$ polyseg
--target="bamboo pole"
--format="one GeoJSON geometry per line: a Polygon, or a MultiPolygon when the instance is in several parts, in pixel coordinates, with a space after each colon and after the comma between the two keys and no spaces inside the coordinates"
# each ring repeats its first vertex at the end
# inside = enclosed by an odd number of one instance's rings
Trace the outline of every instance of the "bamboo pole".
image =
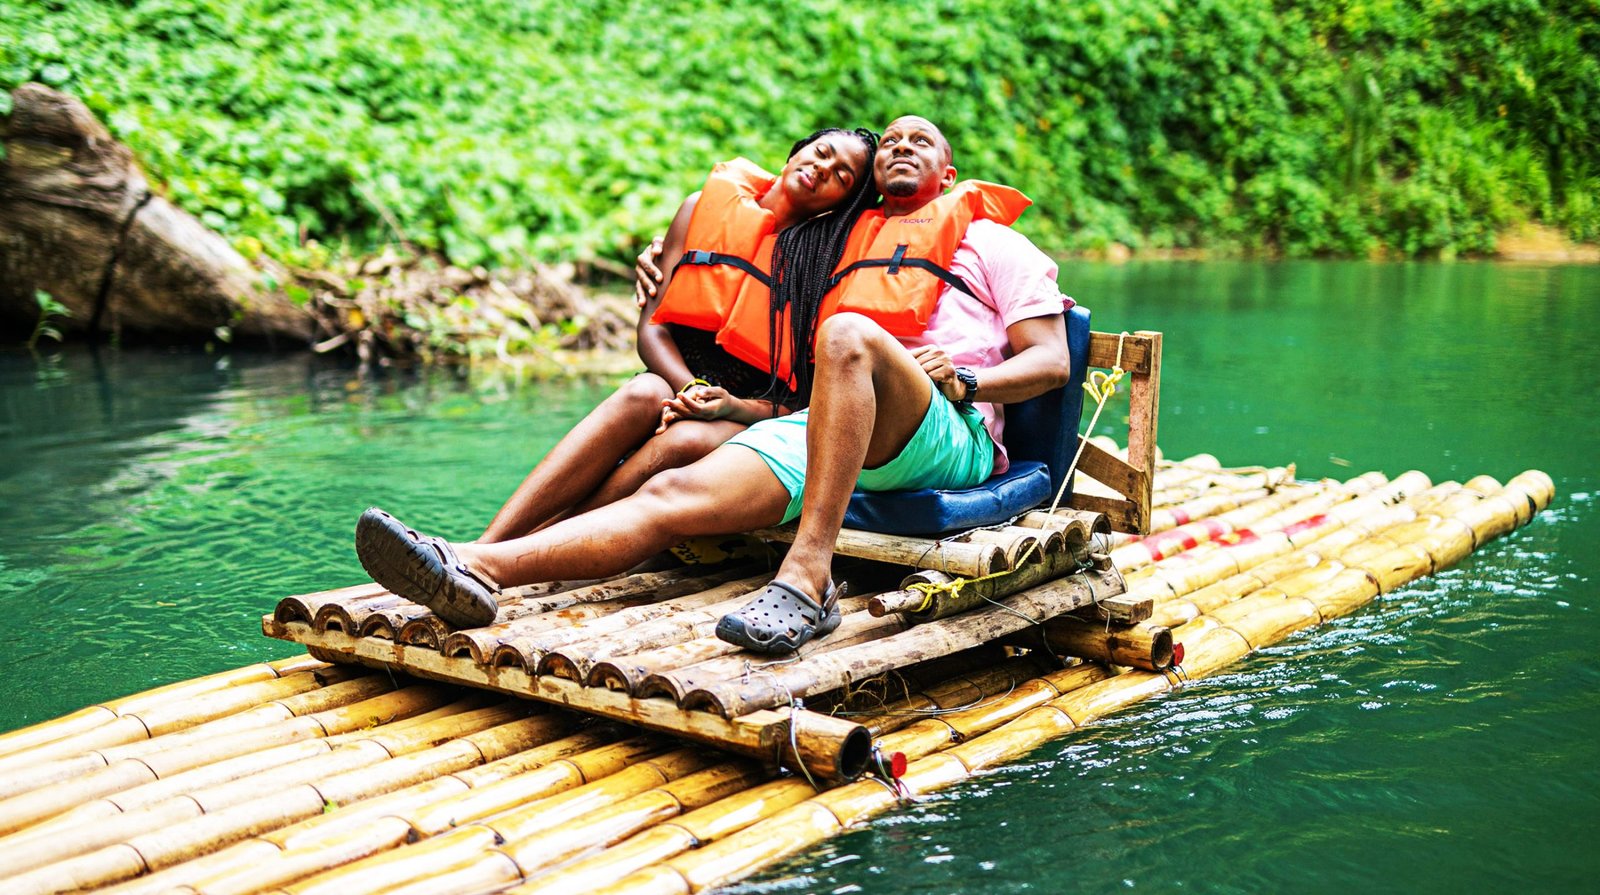
{"type": "MultiPolygon", "coordinates": [[[[364,603],[353,606],[346,604],[350,610],[346,619],[340,624],[327,623],[319,612],[312,624],[318,630],[334,629],[393,641],[405,625],[431,614],[426,607],[396,597],[393,601],[364,603]]],[[[498,600],[503,616],[525,614],[569,606],[587,596],[580,589],[610,581],[610,579],[548,582],[508,589],[500,594],[498,600]]]]}
{"type": "MultiPolygon", "coordinates": [[[[132,822],[154,819],[148,811],[118,818],[138,834],[122,842],[15,877],[16,891],[55,891],[67,881],[105,883],[126,877],[116,856],[130,850],[140,856],[141,869],[162,869],[198,857],[245,836],[257,835],[304,818],[325,816],[324,812],[344,799],[362,798],[435,777],[440,773],[469,768],[507,752],[529,748],[559,732],[566,719],[530,718],[476,731],[432,748],[391,759],[377,733],[372,740],[347,745],[334,752],[349,755],[362,751],[378,760],[317,781],[278,780],[265,775],[163,802],[169,807],[190,800],[208,813],[168,825],[132,822]]],[[[480,709],[410,726],[408,747],[424,747],[452,727],[459,732],[505,716],[505,712],[480,709]]],[[[297,770],[307,772],[318,769],[307,763],[297,770]]],[[[391,739],[388,749],[403,747],[391,739]]]]}
{"type": "MultiPolygon", "coordinates": [[[[74,824],[68,836],[57,830],[34,830],[34,835],[13,836],[0,843],[0,874],[16,874],[138,836],[146,830],[162,831],[174,824],[257,799],[276,798],[284,790],[301,783],[312,783],[322,774],[373,764],[510,722],[525,713],[525,706],[508,704],[473,709],[474,699],[458,704],[462,709],[423,724],[405,725],[407,729],[391,732],[382,727],[353,735],[344,748],[331,741],[311,741],[307,746],[321,743],[323,752],[270,768],[271,774],[254,773],[243,779],[235,778],[197,788],[174,788],[177,794],[86,823],[74,824]]],[[[157,852],[147,847],[138,849],[147,863],[158,862],[157,852]]],[[[466,741],[467,758],[476,754],[475,746],[466,741]]],[[[312,804],[322,805],[330,798],[324,792],[312,804]]],[[[167,779],[177,782],[184,774],[167,779]]]]}
{"type": "Polygon", "coordinates": [[[590,713],[653,730],[665,731],[753,757],[779,755],[782,762],[818,760],[810,771],[827,776],[835,765],[849,777],[866,759],[867,734],[861,726],[803,715],[807,733],[798,757],[790,747],[789,731],[795,712],[755,712],[731,719],[704,712],[687,710],[667,699],[636,699],[601,688],[590,688],[553,676],[533,677],[518,668],[483,668],[466,659],[450,659],[434,651],[361,641],[336,632],[315,635],[299,624],[294,631],[280,631],[269,617],[262,622],[269,633],[286,638],[292,636],[325,651],[378,667],[397,665],[410,673],[575,707],[590,713]]]}
{"type": "Polygon", "coordinates": [[[1004,659],[987,668],[949,678],[928,686],[919,686],[899,678],[896,689],[879,693],[857,688],[839,710],[854,712],[876,739],[931,717],[943,716],[973,708],[988,702],[994,697],[1009,694],[1024,683],[1056,670],[1055,664],[1037,651],[1004,659]]]}
{"type": "Polygon", "coordinates": [[[1371,494],[1373,489],[1387,485],[1387,478],[1369,473],[1294,502],[1269,515],[1250,522],[1248,528],[1230,533],[1225,546],[1211,544],[1212,549],[1194,548],[1147,568],[1150,574],[1130,584],[1131,593],[1161,601],[1236,573],[1254,564],[1290,550],[1292,533],[1303,527],[1314,527],[1327,521],[1326,512],[1336,506],[1371,494]]]}
{"type": "Polygon", "coordinates": [[[1240,495],[1269,495],[1279,488],[1293,483],[1294,467],[1280,467],[1242,476],[1211,477],[1209,489],[1188,500],[1155,509],[1151,514],[1151,533],[1166,531],[1199,518],[1235,508],[1245,502],[1240,500],[1240,495]]]}
{"type": "MultiPolygon", "coordinates": [[[[22,769],[13,768],[0,785],[0,796],[15,794],[36,788],[44,782],[67,779],[79,773],[97,769],[121,758],[136,758],[148,751],[200,739],[211,739],[224,734],[263,727],[290,718],[374,697],[393,689],[389,679],[365,676],[271,701],[234,714],[220,717],[162,735],[159,744],[151,745],[149,740],[140,740],[44,762],[37,762],[22,769]]],[[[174,705],[169,704],[141,710],[145,715],[174,705]]]]}
{"type": "MultiPolygon", "coordinates": [[[[740,587],[754,588],[751,565],[744,564],[706,574],[703,570],[692,576],[683,570],[639,574],[610,582],[588,586],[568,593],[572,603],[531,612],[509,607],[502,611],[494,624],[482,628],[451,632],[440,647],[444,655],[470,655],[475,662],[486,663],[496,647],[544,632],[559,632],[571,627],[593,631],[596,637],[605,632],[605,619],[619,616],[626,611],[630,620],[646,620],[664,613],[661,607],[667,612],[697,606],[716,599],[703,597],[707,592],[731,595],[740,587]]],[[[523,665],[531,672],[534,664],[523,665]]]]}
{"type": "MultiPolygon", "coordinates": [[[[595,662],[603,659],[672,646],[696,639],[714,637],[715,627],[723,616],[740,608],[749,601],[751,589],[763,586],[772,579],[769,574],[730,583],[714,590],[723,598],[712,602],[699,604],[627,626],[619,630],[584,631],[581,625],[563,633],[567,643],[556,643],[553,637],[537,664],[537,674],[551,674],[571,680],[584,681],[595,662]]],[[[839,603],[840,613],[851,614],[865,608],[866,600],[860,597],[847,597],[839,603]]],[[[526,656],[525,648],[519,648],[516,655],[526,656]]]]}
{"type": "MultiPolygon", "coordinates": [[[[641,834],[604,853],[569,866],[559,872],[510,890],[517,895],[551,895],[576,891],[595,891],[599,886],[610,885],[632,873],[706,843],[717,841],[778,813],[814,793],[803,781],[790,779],[761,786],[685,816],[676,824],[667,823],[641,834]]],[[[1007,688],[1002,696],[959,712],[925,716],[900,735],[882,738],[879,746],[888,751],[905,751],[911,758],[920,758],[965,737],[974,736],[1019,715],[1037,702],[1039,691],[1055,696],[1110,674],[1103,668],[1085,665],[1050,674],[1043,680],[1032,680],[1007,688]]],[[[957,691],[965,702],[973,691],[957,691]]]]}
{"type": "Polygon", "coordinates": [[[240,684],[226,689],[197,694],[185,700],[149,706],[140,712],[123,714],[108,722],[76,734],[60,738],[40,746],[16,751],[0,759],[0,777],[8,777],[21,768],[164,735],[210,721],[366,674],[363,670],[336,668],[298,672],[284,677],[240,684]]]}
{"type": "Polygon", "coordinates": [[[323,607],[342,603],[378,599],[391,596],[385,589],[373,582],[364,583],[310,594],[288,596],[281,599],[275,608],[274,615],[282,623],[299,622],[311,624],[323,607]]]}
{"type": "Polygon", "coordinates": [[[614,844],[685,812],[709,805],[766,781],[772,775],[752,762],[737,762],[717,765],[669,782],[615,806],[598,810],[552,830],[547,835],[509,838],[503,849],[514,861],[520,878],[505,881],[514,884],[556,866],[585,851],[614,844]]]}
{"type": "Polygon", "coordinates": [[[1066,550],[1081,564],[1087,562],[1090,553],[1109,544],[1112,533],[1109,519],[1101,513],[1059,507],[1055,512],[1037,510],[1024,514],[1013,529],[1034,529],[1059,534],[1059,539],[1044,534],[1042,544],[1047,555],[1066,550]]]}
{"type": "Polygon", "coordinates": [[[441,652],[446,655],[471,656],[475,663],[488,663],[492,653],[511,651],[522,657],[522,667],[532,670],[545,652],[574,642],[624,631],[631,627],[676,613],[726,601],[746,592],[771,579],[769,575],[731,577],[732,571],[713,576],[717,580],[710,588],[702,587],[700,581],[682,582],[668,592],[691,591],[667,598],[651,594],[631,596],[595,603],[584,603],[553,612],[527,616],[489,629],[452,633],[441,652]]]}
{"type": "Polygon", "coordinates": [[[894,613],[904,613],[914,622],[923,623],[965,612],[1010,596],[1023,590],[1061,578],[1080,569],[1077,560],[1068,551],[1041,556],[1036,560],[998,577],[964,583],[957,589],[942,589],[927,593],[914,589],[915,585],[949,585],[953,580],[949,575],[935,571],[922,571],[907,577],[900,590],[878,595],[868,605],[869,612],[879,617],[894,613]]]}
{"type": "Polygon", "coordinates": [[[1370,496],[1370,501],[1409,495],[1408,503],[1397,507],[1379,508],[1362,513],[1364,500],[1338,507],[1346,519],[1295,532],[1290,539],[1301,548],[1195,591],[1188,600],[1163,604],[1156,617],[1166,623],[1181,622],[1201,612],[1209,612],[1284,579],[1292,583],[1306,574],[1329,578],[1339,574],[1342,588],[1334,592],[1344,601],[1366,602],[1359,578],[1370,578],[1374,587],[1390,587],[1422,561],[1414,552],[1406,551],[1383,557],[1401,544],[1393,537],[1414,538],[1420,532],[1443,532],[1437,546],[1427,558],[1430,567],[1435,570],[1460,559],[1465,525],[1432,515],[1418,521],[1415,505],[1438,511],[1472,511],[1483,499],[1453,483],[1444,483],[1416,494],[1416,478],[1409,482],[1396,481],[1395,486],[1370,496]],[[1382,582],[1376,571],[1364,570],[1355,575],[1342,572],[1346,565],[1358,565],[1376,560],[1389,563],[1382,582]]]}
{"type": "MultiPolygon", "coordinates": [[[[1325,539],[1324,549],[1369,536],[1374,530],[1414,518],[1414,510],[1392,508],[1391,503],[1415,495],[1417,487],[1426,487],[1426,477],[1410,473],[1352,500],[1327,505],[1320,499],[1286,508],[1282,513],[1264,521],[1254,537],[1218,550],[1204,561],[1162,570],[1129,588],[1135,593],[1154,597],[1158,603],[1153,622],[1169,625],[1185,621],[1213,605],[1262,586],[1301,567],[1315,564],[1321,556],[1300,549],[1325,539]]],[[[1361,483],[1360,478],[1346,484],[1346,488],[1361,483]]]]}
{"type": "Polygon", "coordinates": [[[387,592],[359,599],[328,602],[318,608],[312,620],[313,627],[319,630],[337,630],[354,634],[359,630],[362,622],[371,614],[387,609],[401,607],[414,607],[418,604],[387,592]]]}
{"type": "Polygon", "coordinates": [[[395,640],[399,631],[407,624],[427,614],[431,611],[421,604],[411,604],[392,607],[370,613],[360,620],[356,629],[357,636],[389,640],[395,640]]]}
{"type": "MultiPolygon", "coordinates": [[[[844,828],[845,824],[895,806],[900,796],[875,782],[863,781],[826,792],[716,839],[706,846],[623,878],[612,891],[696,891],[741,875],[844,828]]],[[[1052,737],[1070,729],[1073,722],[1058,710],[1049,712],[1042,723],[1035,713],[1037,697],[1031,689],[1006,697],[1012,711],[994,711],[994,705],[921,722],[879,743],[884,749],[910,750],[915,757],[901,783],[910,792],[928,791],[964,779],[971,774],[963,760],[951,752],[934,752],[960,736],[950,722],[972,732],[985,728],[973,720],[988,711],[988,724],[1047,731],[1052,737]]],[[[1058,699],[1094,680],[1106,680],[1107,671],[1097,666],[1083,666],[1051,675],[1058,699]]],[[[997,740],[989,735],[978,735],[967,744],[982,747],[968,754],[979,755],[997,740]]],[[[1018,738],[1010,734],[997,738],[1014,746],[1018,738]]]]}
{"type": "Polygon", "coordinates": [[[791,778],[753,787],[651,828],[586,859],[567,865],[556,872],[536,877],[527,883],[509,890],[514,895],[570,895],[577,892],[587,893],[614,883],[632,873],[733,833],[816,794],[803,779],[791,778]]]}
{"type": "MultiPolygon", "coordinates": [[[[771,660],[737,649],[725,651],[689,666],[668,669],[647,675],[639,686],[640,695],[646,697],[665,696],[680,703],[687,694],[716,682],[755,673],[775,663],[785,663],[785,659],[771,660]]],[[[903,617],[875,617],[866,612],[867,598],[847,598],[841,602],[841,608],[848,608],[837,629],[826,637],[806,644],[797,655],[803,659],[834,652],[859,643],[874,641],[905,628],[907,623],[903,617]]],[[[700,639],[717,640],[714,635],[700,639]]]]}
{"type": "Polygon", "coordinates": [[[1081,658],[1112,665],[1138,668],[1151,671],[1161,671],[1173,665],[1173,639],[1171,629],[1165,626],[1146,623],[1131,625],[1112,625],[1090,622],[1071,616],[1061,616],[1045,622],[1039,629],[1026,629],[1013,637],[1017,645],[1037,647],[1043,637],[1045,649],[1055,654],[1081,658]]]}
{"type": "Polygon", "coordinates": [[[715,658],[727,656],[740,651],[740,647],[712,636],[702,637],[672,645],[597,662],[584,681],[588,687],[600,686],[637,696],[664,695],[676,701],[679,694],[670,686],[653,692],[645,690],[644,683],[653,676],[677,669],[688,668],[715,658]]]}
{"type": "Polygon", "coordinates": [[[1122,581],[1114,569],[1081,573],[1065,579],[1045,583],[1007,598],[1002,604],[918,625],[889,637],[808,658],[786,665],[764,669],[764,675],[732,678],[697,689],[684,697],[685,708],[706,707],[728,718],[786,703],[793,697],[828,691],[916,660],[951,653],[1008,635],[1023,627],[1122,592],[1122,581]]]}
{"type": "MultiPolygon", "coordinates": [[[[458,822],[442,828],[412,827],[426,839],[414,846],[391,849],[323,872],[285,887],[296,895],[371,895],[428,876],[431,869],[463,862],[490,848],[534,836],[589,813],[605,809],[705,767],[713,758],[702,750],[683,749],[658,755],[565,791],[552,794],[491,817],[457,818],[458,822]]],[[[516,867],[513,863],[507,883],[517,881],[516,867]]]]}
{"type": "MultiPolygon", "coordinates": [[[[370,774],[346,773],[307,789],[310,812],[271,818],[266,811],[273,806],[259,802],[228,809],[211,816],[225,825],[217,830],[176,831],[166,858],[152,874],[117,886],[118,895],[147,895],[186,886],[209,892],[246,892],[290,882],[404,841],[413,829],[405,817],[441,800],[558,765],[556,774],[541,777],[552,790],[581,784],[587,774],[595,775],[662,750],[660,744],[644,739],[609,745],[611,734],[595,729],[536,746],[528,737],[538,732],[493,729],[467,738],[481,753],[476,764],[440,777],[407,783],[400,789],[385,790],[411,778],[389,774],[379,781],[370,774]],[[337,796],[349,797],[351,805],[337,800],[337,796]],[[371,797],[355,801],[362,790],[371,797]]],[[[296,789],[277,802],[299,800],[296,789]]],[[[134,840],[134,844],[148,849],[151,843],[134,840]]],[[[525,786],[520,792],[538,791],[525,786]]]]}
{"type": "Polygon", "coordinates": [[[285,660],[254,664],[189,680],[177,682],[89,707],[60,718],[42,722],[0,735],[0,756],[9,756],[18,752],[50,744],[70,736],[80,734],[127,714],[134,714],[185,701],[199,695],[306,671],[328,668],[327,663],[317,662],[304,655],[285,660]]]}
{"type": "MultiPolygon", "coordinates": [[[[1262,490],[1225,495],[1221,498],[1209,500],[1206,509],[1218,515],[1200,515],[1201,507],[1193,507],[1197,517],[1192,521],[1114,548],[1111,553],[1113,563],[1125,573],[1131,573],[1233,532],[1238,525],[1222,513],[1243,506],[1258,505],[1268,498],[1268,492],[1262,490]]],[[[1305,488],[1279,489],[1273,500],[1287,502],[1305,496],[1305,488]]]]}
{"type": "Polygon", "coordinates": [[[1036,565],[1043,561],[1046,552],[1041,545],[1039,535],[1041,531],[1018,526],[1008,526],[997,530],[981,529],[970,532],[967,536],[969,543],[992,544],[1002,549],[1007,569],[1017,570],[1025,561],[1036,565]]]}
{"type": "Polygon", "coordinates": [[[120,791],[198,766],[256,751],[266,745],[277,745],[351,730],[377,718],[415,714],[444,702],[446,690],[432,686],[415,686],[346,706],[215,737],[206,736],[204,725],[174,734],[95,753],[105,766],[87,772],[74,770],[72,778],[45,789],[34,788],[0,801],[0,833],[9,833],[62,812],[86,800],[120,791]]]}
{"type": "MultiPolygon", "coordinates": [[[[1262,488],[1272,489],[1294,480],[1295,467],[1291,465],[1286,467],[1276,467],[1243,474],[1220,472],[1209,474],[1196,472],[1193,477],[1170,486],[1154,490],[1152,494],[1152,505],[1160,508],[1172,507],[1203,496],[1210,492],[1231,490],[1235,491],[1262,488]]],[[[1173,524],[1182,524],[1174,519],[1173,524]]]]}
{"type": "MultiPolygon", "coordinates": [[[[932,569],[964,577],[978,577],[1007,568],[1003,551],[995,545],[949,540],[934,540],[843,529],[836,540],[835,554],[916,568],[932,569]]],[[[757,530],[751,534],[757,537],[784,542],[791,542],[796,534],[792,527],[757,530]]]]}

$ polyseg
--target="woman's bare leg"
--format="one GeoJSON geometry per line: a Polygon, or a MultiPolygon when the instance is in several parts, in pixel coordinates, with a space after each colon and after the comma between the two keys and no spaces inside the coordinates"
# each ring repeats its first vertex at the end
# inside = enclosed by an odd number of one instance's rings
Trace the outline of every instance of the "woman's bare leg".
{"type": "Polygon", "coordinates": [[[613,470],[611,474],[594,492],[570,512],[574,515],[616,502],[635,493],[646,481],[659,472],[688,466],[708,455],[736,434],[746,428],[746,424],[725,420],[706,421],[696,420],[681,420],[673,423],[663,434],[655,435],[613,470]]]}
{"type": "Polygon", "coordinates": [[[634,377],[607,398],[562,438],[555,447],[538,463],[494,517],[477,542],[492,543],[522,536],[567,513],[573,506],[586,499],[614,473],[621,458],[649,439],[659,423],[662,403],[674,393],[663,378],[647,373],[634,377]]]}

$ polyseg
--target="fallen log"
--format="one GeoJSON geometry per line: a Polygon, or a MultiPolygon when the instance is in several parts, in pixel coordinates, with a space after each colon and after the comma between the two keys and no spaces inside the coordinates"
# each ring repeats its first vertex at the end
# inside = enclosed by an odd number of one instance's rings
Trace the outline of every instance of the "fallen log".
{"type": "Polygon", "coordinates": [[[4,332],[24,337],[39,318],[36,291],[45,291],[69,310],[71,317],[58,325],[73,332],[211,336],[220,326],[240,335],[310,339],[315,328],[312,314],[283,295],[258,289],[258,273],[228,242],[154,191],[127,147],[116,141],[80,100],[32,82],[12,91],[12,111],[0,124],[5,153],[0,162],[0,323],[4,332]]]}

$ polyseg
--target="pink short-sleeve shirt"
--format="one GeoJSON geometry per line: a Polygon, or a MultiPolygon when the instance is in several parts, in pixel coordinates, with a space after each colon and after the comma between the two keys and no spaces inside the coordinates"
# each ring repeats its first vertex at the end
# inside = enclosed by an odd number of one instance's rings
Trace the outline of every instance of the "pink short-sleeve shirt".
{"type": "MultiPolygon", "coordinates": [[[[1021,320],[1059,314],[1072,307],[1075,301],[1060,292],[1056,282],[1058,266],[1023,236],[1005,225],[981,219],[970,224],[949,268],[973,290],[972,296],[946,285],[923,334],[898,340],[909,349],[933,344],[942,348],[956,366],[967,366],[977,370],[995,366],[1011,354],[1006,328],[1021,320]]],[[[996,446],[995,473],[1005,472],[1010,466],[1003,444],[1003,407],[979,401],[977,407],[996,446]]]]}

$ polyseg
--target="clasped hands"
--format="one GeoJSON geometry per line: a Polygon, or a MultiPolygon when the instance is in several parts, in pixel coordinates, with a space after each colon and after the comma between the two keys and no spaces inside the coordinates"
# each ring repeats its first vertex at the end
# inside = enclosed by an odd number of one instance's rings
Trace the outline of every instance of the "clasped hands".
{"type": "Polygon", "coordinates": [[[695,383],[663,402],[661,420],[655,434],[662,434],[674,422],[686,419],[709,421],[727,419],[747,424],[772,416],[775,412],[781,414],[787,412],[766,400],[736,397],[722,387],[695,383]]]}
{"type": "Polygon", "coordinates": [[[691,384],[674,396],[663,401],[661,419],[655,434],[661,434],[674,422],[682,419],[715,420],[724,418],[732,414],[742,402],[733,396],[725,389],[718,386],[691,384]]]}

